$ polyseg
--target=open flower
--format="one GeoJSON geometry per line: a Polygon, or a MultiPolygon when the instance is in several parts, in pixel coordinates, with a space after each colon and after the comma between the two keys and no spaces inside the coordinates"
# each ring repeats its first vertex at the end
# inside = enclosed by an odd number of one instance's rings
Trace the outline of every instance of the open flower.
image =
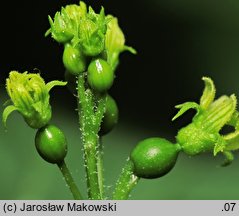
{"type": "Polygon", "coordinates": [[[50,97],[49,92],[51,88],[57,85],[60,86],[66,85],[66,82],[57,81],[53,81],[46,84],[39,74],[28,74],[28,72],[20,73],[16,71],[11,71],[8,78],[6,80],[6,86],[7,92],[10,97],[10,99],[13,104],[6,107],[3,113],[3,122],[6,127],[6,122],[9,115],[15,110],[21,113],[28,125],[33,128],[40,128],[44,126],[48,123],[51,118],[51,107],[49,103],[49,99],[50,97]]]}
{"type": "Polygon", "coordinates": [[[188,102],[175,106],[180,109],[178,113],[174,116],[173,120],[174,120],[183,114],[183,113],[192,108],[197,111],[190,124],[180,129],[176,137],[177,143],[181,145],[182,149],[186,154],[190,155],[194,155],[199,154],[205,152],[213,152],[214,156],[221,152],[226,156],[226,160],[224,164],[225,165],[229,164],[233,159],[233,156],[230,150],[235,150],[239,149],[239,132],[238,128],[239,122],[238,113],[236,109],[237,100],[234,94],[230,96],[223,95],[216,100],[214,100],[216,90],[213,81],[207,77],[202,77],[203,81],[205,82],[205,86],[203,94],[200,100],[200,104],[193,102],[188,102]],[[220,130],[226,125],[231,125],[236,130],[226,135],[221,135],[220,130]]]}

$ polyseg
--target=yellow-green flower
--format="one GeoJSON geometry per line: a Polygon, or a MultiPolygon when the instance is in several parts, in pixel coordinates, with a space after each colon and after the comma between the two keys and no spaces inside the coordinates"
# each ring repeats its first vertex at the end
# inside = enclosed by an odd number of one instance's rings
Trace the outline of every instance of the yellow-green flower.
{"type": "Polygon", "coordinates": [[[9,115],[15,110],[21,113],[28,125],[33,128],[40,128],[46,125],[50,121],[51,117],[51,107],[49,103],[50,96],[49,93],[50,89],[56,85],[61,86],[66,85],[66,82],[57,81],[53,81],[46,84],[39,74],[32,74],[27,72],[21,73],[15,71],[11,71],[8,78],[6,80],[6,86],[7,92],[10,97],[12,104],[6,107],[3,113],[3,122],[6,127],[6,122],[9,115]]]}
{"type": "Polygon", "coordinates": [[[216,100],[214,100],[216,90],[213,81],[207,77],[203,77],[205,84],[203,95],[201,96],[200,103],[198,104],[194,102],[188,102],[175,106],[180,109],[178,113],[174,116],[173,121],[180,116],[189,109],[193,108],[197,111],[190,124],[180,129],[176,137],[177,143],[181,145],[182,149],[186,154],[191,155],[196,155],[205,152],[211,152],[215,155],[220,152],[221,152],[225,155],[227,160],[224,165],[228,164],[233,160],[233,156],[231,150],[239,149],[239,133],[238,128],[239,122],[238,113],[236,109],[237,100],[235,95],[233,94],[230,96],[223,95],[216,100]],[[226,125],[230,125],[234,127],[235,131],[226,135],[221,135],[220,130],[226,125]]]}
{"type": "Polygon", "coordinates": [[[114,71],[119,62],[119,54],[124,51],[129,51],[134,54],[136,54],[136,50],[131,47],[125,45],[125,38],[123,33],[118,24],[118,22],[117,18],[112,16],[113,15],[108,15],[107,17],[109,21],[107,25],[107,29],[105,39],[105,47],[107,55],[107,61],[112,67],[114,71]]]}

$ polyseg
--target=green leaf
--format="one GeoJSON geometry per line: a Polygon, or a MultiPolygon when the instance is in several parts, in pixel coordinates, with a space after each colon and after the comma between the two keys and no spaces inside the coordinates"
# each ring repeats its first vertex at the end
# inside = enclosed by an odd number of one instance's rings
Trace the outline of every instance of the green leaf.
{"type": "Polygon", "coordinates": [[[185,103],[177,105],[174,107],[180,109],[176,115],[172,118],[172,122],[173,121],[179,117],[183,114],[188,110],[190,109],[194,109],[198,112],[197,113],[200,111],[200,107],[197,103],[193,102],[185,102],[185,103]]]}
{"type": "Polygon", "coordinates": [[[2,117],[2,121],[5,128],[6,128],[6,122],[8,117],[12,112],[17,110],[17,109],[14,105],[10,105],[6,107],[3,112],[2,117]]]}
{"type": "Polygon", "coordinates": [[[55,80],[53,81],[52,81],[46,84],[47,91],[49,92],[54,86],[64,86],[68,83],[66,82],[55,80]]]}
{"type": "Polygon", "coordinates": [[[203,109],[207,109],[209,106],[213,101],[215,97],[216,90],[213,82],[211,78],[207,77],[203,77],[202,80],[203,80],[205,84],[205,88],[204,89],[203,94],[200,99],[200,107],[203,109]]]}

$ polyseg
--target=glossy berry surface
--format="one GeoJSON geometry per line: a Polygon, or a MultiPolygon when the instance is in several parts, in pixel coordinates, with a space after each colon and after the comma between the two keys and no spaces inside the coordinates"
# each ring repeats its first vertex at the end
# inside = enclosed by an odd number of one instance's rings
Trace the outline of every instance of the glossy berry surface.
{"type": "Polygon", "coordinates": [[[177,159],[178,153],[180,150],[180,146],[178,145],[173,144],[167,140],[162,138],[148,138],[138,143],[138,144],[133,150],[131,153],[131,157],[130,157],[134,165],[134,173],[139,177],[152,179],[150,178],[157,178],[162,176],[166,174],[173,168],[175,164],[177,159]]]}
{"type": "Polygon", "coordinates": [[[72,47],[71,45],[67,44],[66,44],[64,49],[63,56],[63,63],[68,72],[69,72],[74,75],[78,75],[86,70],[86,62],[85,57],[80,51],[77,47],[72,47]]]}
{"type": "Polygon", "coordinates": [[[35,145],[38,152],[43,159],[50,163],[59,163],[63,161],[67,153],[67,144],[66,139],[62,131],[57,127],[53,125],[48,125],[38,130],[35,137],[35,145]]]}
{"type": "Polygon", "coordinates": [[[104,92],[106,91],[112,86],[114,78],[114,74],[112,69],[111,67],[105,60],[101,59],[96,59],[92,61],[91,62],[88,68],[88,82],[92,89],[96,90],[98,92],[104,92]]]}
{"type": "Polygon", "coordinates": [[[104,116],[102,120],[100,132],[100,135],[104,135],[110,132],[114,127],[117,124],[118,120],[118,116],[119,110],[118,112],[118,107],[114,99],[109,95],[107,95],[106,102],[106,108],[104,116]]]}

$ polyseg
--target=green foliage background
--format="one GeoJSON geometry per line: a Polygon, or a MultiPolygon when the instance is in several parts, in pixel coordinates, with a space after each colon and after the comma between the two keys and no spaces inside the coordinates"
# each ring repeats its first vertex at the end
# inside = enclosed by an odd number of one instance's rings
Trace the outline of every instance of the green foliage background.
{"type": "MultiPolygon", "coordinates": [[[[116,79],[111,94],[115,97],[120,109],[120,119],[119,124],[112,133],[104,137],[105,151],[104,159],[107,188],[109,195],[123,165],[134,145],[142,139],[153,136],[161,136],[173,141],[178,129],[189,122],[193,113],[189,113],[179,121],[172,123],[171,119],[175,112],[174,105],[186,101],[198,101],[203,89],[203,83],[200,79],[205,75],[209,76],[214,80],[217,90],[217,95],[235,93],[239,98],[239,2],[235,0],[219,0],[205,1],[197,0],[167,1],[163,0],[135,1],[85,1],[94,7],[105,6],[106,11],[119,17],[120,25],[124,31],[129,45],[134,46],[138,51],[138,55],[133,57],[128,54],[122,56],[116,79]]],[[[7,22],[2,24],[6,34],[1,34],[0,39],[5,42],[2,47],[0,79],[1,83],[0,102],[4,103],[6,99],[3,83],[9,71],[15,69],[20,71],[38,69],[47,81],[54,79],[63,79],[64,70],[61,61],[61,50],[57,44],[43,37],[44,31],[48,28],[47,15],[52,14],[62,6],[66,1],[51,2],[47,1],[35,2],[33,6],[30,1],[14,2],[15,6],[7,22]]],[[[63,179],[56,166],[47,163],[38,156],[34,146],[34,137],[35,131],[29,128],[18,114],[14,113],[9,119],[7,133],[0,125],[0,199],[72,199],[63,179]]],[[[209,154],[190,158],[181,153],[175,168],[167,175],[157,180],[141,180],[133,192],[131,199],[239,199],[239,160],[237,151],[233,164],[225,168],[220,168],[223,158],[219,156],[215,158],[209,154]]],[[[65,90],[59,87],[52,92],[53,117],[52,122],[60,127],[66,134],[69,145],[69,152],[66,160],[78,185],[85,190],[85,181],[82,154],[82,148],[75,109],[76,105],[72,96],[65,90]]],[[[5,21],[8,14],[1,13],[0,19],[5,21]]],[[[10,7],[9,3],[5,2],[5,7],[10,7]]],[[[1,113],[4,106],[0,106],[1,113]]]]}
{"type": "MultiPolygon", "coordinates": [[[[34,146],[34,130],[28,128],[19,115],[16,113],[9,118],[7,133],[1,126],[0,138],[1,142],[0,161],[1,165],[0,194],[0,199],[72,199],[72,198],[56,165],[49,164],[41,159],[37,153],[34,146]]],[[[150,180],[141,180],[135,189],[132,194],[131,199],[239,199],[238,185],[239,175],[238,169],[239,165],[239,158],[237,157],[233,164],[225,169],[219,166],[223,158],[220,157],[214,158],[210,155],[206,155],[190,158],[182,154],[179,156],[178,161],[174,169],[167,175],[160,179],[150,180]]],[[[107,188],[106,189],[110,198],[110,192],[129,153],[137,142],[141,139],[156,135],[156,132],[148,131],[138,127],[124,123],[120,123],[118,127],[109,135],[103,139],[105,146],[105,153],[104,158],[107,188]]],[[[82,155],[82,148],[77,123],[77,116],[72,114],[66,109],[64,110],[54,107],[54,113],[53,123],[60,126],[64,131],[68,139],[69,149],[68,155],[66,160],[78,185],[85,191],[85,183],[83,162],[82,155]]],[[[164,134],[166,138],[169,135],[164,134]]]]}

